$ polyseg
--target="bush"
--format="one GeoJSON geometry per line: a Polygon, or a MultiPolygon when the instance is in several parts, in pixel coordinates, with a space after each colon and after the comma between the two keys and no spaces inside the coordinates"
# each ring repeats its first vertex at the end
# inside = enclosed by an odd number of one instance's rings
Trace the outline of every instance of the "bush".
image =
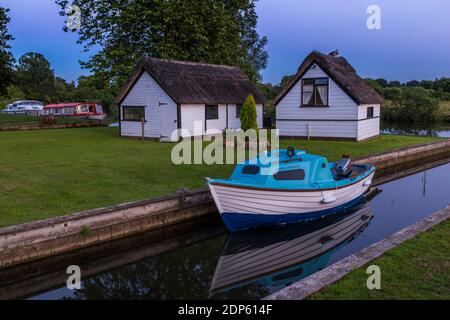
{"type": "Polygon", "coordinates": [[[382,114],[383,120],[390,121],[408,122],[431,123],[436,121],[437,112],[439,108],[439,100],[433,97],[432,93],[428,90],[421,87],[403,87],[399,88],[392,88],[389,93],[389,100],[383,105],[382,114]]]}
{"type": "Polygon", "coordinates": [[[253,95],[249,95],[246,99],[242,107],[240,115],[241,127],[242,131],[246,131],[249,129],[253,129],[258,130],[257,117],[256,103],[254,98],[253,95]]]}

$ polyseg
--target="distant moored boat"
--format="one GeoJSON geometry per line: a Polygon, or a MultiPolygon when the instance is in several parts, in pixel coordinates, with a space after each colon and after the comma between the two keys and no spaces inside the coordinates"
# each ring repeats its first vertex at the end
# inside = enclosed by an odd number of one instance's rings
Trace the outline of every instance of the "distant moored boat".
{"type": "Polygon", "coordinates": [[[44,115],[62,116],[69,117],[76,117],[87,118],[93,120],[102,120],[106,118],[107,114],[103,112],[103,109],[101,105],[93,102],[85,102],[81,103],[71,103],[51,104],[44,106],[44,115]]]}
{"type": "Polygon", "coordinates": [[[43,110],[44,107],[42,103],[38,101],[30,100],[25,100],[23,101],[17,101],[13,103],[9,104],[2,110],[1,109],[1,113],[14,114],[21,114],[34,115],[36,116],[41,114],[43,110]]]}

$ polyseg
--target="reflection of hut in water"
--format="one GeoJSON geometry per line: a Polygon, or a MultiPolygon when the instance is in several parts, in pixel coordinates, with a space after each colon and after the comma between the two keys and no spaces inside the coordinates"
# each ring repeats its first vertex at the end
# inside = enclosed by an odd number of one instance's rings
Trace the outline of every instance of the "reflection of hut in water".
{"type": "Polygon", "coordinates": [[[331,216],[320,221],[276,227],[268,229],[256,229],[230,235],[226,242],[216,267],[211,286],[210,292],[227,290],[252,283],[274,286],[290,284],[312,274],[326,266],[333,251],[339,246],[351,241],[365,229],[373,218],[373,214],[367,202],[363,203],[349,212],[331,216]]]}

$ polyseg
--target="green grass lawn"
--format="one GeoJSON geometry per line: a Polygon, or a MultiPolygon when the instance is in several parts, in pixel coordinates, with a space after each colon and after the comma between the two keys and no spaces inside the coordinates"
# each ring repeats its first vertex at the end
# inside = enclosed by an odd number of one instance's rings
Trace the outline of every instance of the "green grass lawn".
{"type": "MultiPolygon", "coordinates": [[[[173,144],[148,141],[122,139],[118,137],[118,128],[104,128],[92,128],[36,131],[0,132],[0,227],[31,221],[124,202],[168,194],[184,188],[189,189],[204,186],[203,178],[207,176],[214,177],[225,177],[229,175],[233,165],[173,165],[170,158],[173,144]]],[[[354,142],[283,140],[280,147],[292,146],[326,156],[331,160],[337,160],[344,152],[356,157],[403,146],[428,142],[437,139],[426,137],[407,137],[387,135],[370,141],[358,143],[354,142]]]]}
{"type": "Polygon", "coordinates": [[[450,221],[446,221],[426,232],[422,233],[387,252],[367,265],[351,272],[341,280],[311,297],[311,299],[450,299],[450,221]],[[366,283],[368,276],[365,271],[368,265],[379,265],[381,272],[381,290],[367,290],[366,283]]]}

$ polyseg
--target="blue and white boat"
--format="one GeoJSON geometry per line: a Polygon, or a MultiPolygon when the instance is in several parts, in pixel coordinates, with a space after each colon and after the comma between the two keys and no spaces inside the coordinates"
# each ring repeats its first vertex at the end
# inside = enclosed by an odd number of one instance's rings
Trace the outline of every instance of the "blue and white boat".
{"type": "Polygon", "coordinates": [[[337,162],[329,163],[325,157],[309,154],[304,151],[289,148],[285,150],[276,150],[260,154],[256,159],[250,159],[236,166],[230,178],[226,179],[214,179],[206,178],[206,182],[210,190],[219,212],[227,228],[232,232],[262,226],[291,223],[315,219],[349,208],[358,203],[363,195],[370,187],[375,171],[375,167],[369,164],[352,164],[350,159],[346,157],[337,162]]]}

